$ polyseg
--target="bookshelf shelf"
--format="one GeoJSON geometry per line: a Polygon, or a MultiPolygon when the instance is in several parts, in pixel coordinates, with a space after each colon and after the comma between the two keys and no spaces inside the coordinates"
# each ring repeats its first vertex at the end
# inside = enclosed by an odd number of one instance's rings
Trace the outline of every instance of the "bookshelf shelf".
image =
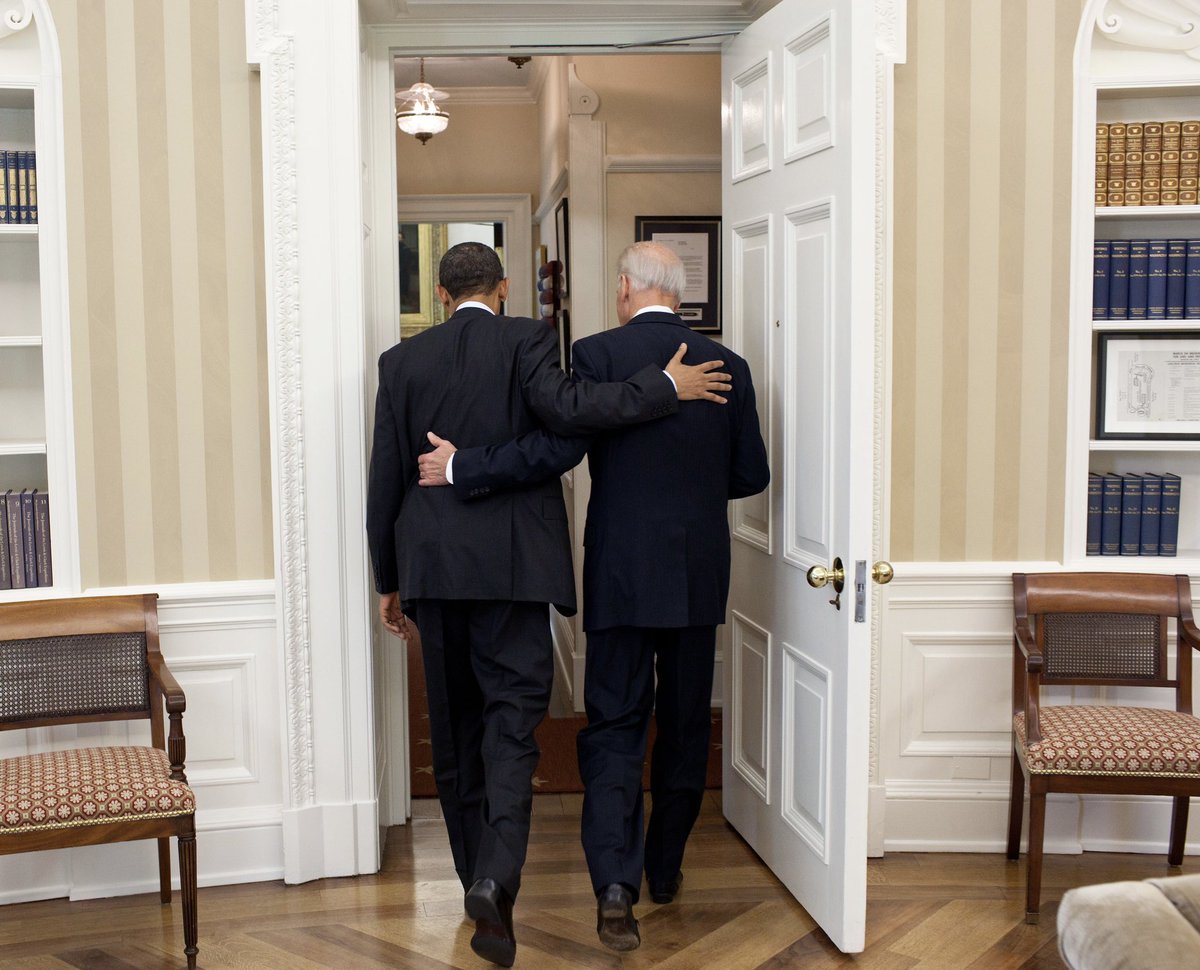
{"type": "Polygon", "coordinates": [[[0,456],[7,455],[45,455],[47,451],[47,446],[45,441],[28,440],[30,441],[0,441],[0,456]]]}
{"type": "Polygon", "coordinates": [[[1190,440],[1093,439],[1089,445],[1090,451],[1097,452],[1200,452],[1200,441],[1190,440]]]}
{"type": "Polygon", "coordinates": [[[0,224],[0,236],[19,237],[36,238],[38,234],[39,225],[18,225],[0,224]]]}
{"type": "Polygon", "coordinates": [[[14,336],[0,336],[0,348],[9,347],[38,347],[42,346],[42,339],[40,335],[18,335],[14,336]]]}
{"type": "Polygon", "coordinates": [[[1096,206],[1095,211],[1096,218],[1103,220],[1135,219],[1200,220],[1200,205],[1155,205],[1151,206],[1096,206]]]}
{"type": "Polygon", "coordinates": [[[1093,320],[1092,329],[1097,332],[1106,331],[1143,331],[1166,332],[1186,332],[1193,331],[1200,332],[1200,319],[1190,319],[1188,320],[1093,320]]]}

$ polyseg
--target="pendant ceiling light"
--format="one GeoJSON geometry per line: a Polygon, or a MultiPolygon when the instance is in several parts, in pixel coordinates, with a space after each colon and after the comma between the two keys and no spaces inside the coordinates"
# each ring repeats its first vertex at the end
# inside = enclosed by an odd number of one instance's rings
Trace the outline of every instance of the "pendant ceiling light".
{"type": "Polygon", "coordinates": [[[396,97],[399,107],[396,116],[399,129],[407,134],[411,134],[425,145],[432,136],[446,130],[449,122],[449,115],[438,107],[437,102],[445,99],[449,96],[444,92],[435,89],[425,81],[424,58],[420,59],[420,80],[404,92],[397,93],[396,97]]]}

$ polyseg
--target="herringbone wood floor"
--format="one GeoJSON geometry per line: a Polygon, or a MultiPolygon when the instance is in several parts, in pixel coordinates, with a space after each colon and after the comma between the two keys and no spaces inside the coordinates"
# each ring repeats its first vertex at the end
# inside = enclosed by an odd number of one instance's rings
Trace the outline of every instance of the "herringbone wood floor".
{"type": "MultiPolygon", "coordinates": [[[[711,793],[684,860],[685,884],[675,904],[637,906],[644,945],[623,959],[600,945],[594,933],[594,905],[578,840],[579,796],[539,796],[523,891],[516,909],[517,968],[670,968],[674,970],[718,970],[855,967],[885,970],[919,967],[931,970],[1047,970],[1061,967],[1055,947],[1054,919],[1059,898],[1072,885],[1166,874],[1164,857],[1102,854],[1046,858],[1042,924],[1028,927],[1023,921],[1023,864],[1010,864],[1000,855],[893,854],[869,864],[868,949],[854,958],[840,954],[719,815],[719,793],[711,793]]],[[[200,967],[258,970],[487,968],[468,948],[472,927],[462,916],[462,891],[453,872],[444,830],[434,806],[417,804],[414,824],[391,831],[383,871],[373,876],[324,880],[290,888],[276,882],[200,890],[200,967]]],[[[72,903],[60,900],[9,906],[0,911],[0,970],[166,970],[183,964],[179,906],[161,907],[152,895],[72,903]]],[[[1189,858],[1184,871],[1196,871],[1200,864],[1189,858]]]]}

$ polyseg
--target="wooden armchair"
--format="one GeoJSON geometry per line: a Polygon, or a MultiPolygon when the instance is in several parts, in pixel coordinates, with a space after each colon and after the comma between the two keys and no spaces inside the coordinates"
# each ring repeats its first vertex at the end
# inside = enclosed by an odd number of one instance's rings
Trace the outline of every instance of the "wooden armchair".
{"type": "Polygon", "coordinates": [[[186,697],[164,663],[159,647],[155,594],[0,604],[0,731],[89,722],[149,718],[153,747],[122,746],[82,748],[0,759],[0,855],[150,838],[157,839],[161,901],[168,905],[171,899],[169,837],[178,838],[185,949],[189,969],[197,965],[197,880],[193,793],[184,773],[185,743],[182,725],[186,697]],[[164,734],[164,703],[170,719],[169,737],[164,734]]]}
{"type": "Polygon", "coordinates": [[[1019,859],[1024,791],[1028,777],[1030,796],[1026,922],[1038,922],[1046,794],[1050,792],[1173,795],[1174,799],[1167,863],[1175,868],[1182,864],[1190,796],[1200,796],[1200,720],[1192,715],[1192,649],[1200,649],[1200,632],[1193,621],[1189,577],[1114,573],[1014,574],[1013,741],[1014,745],[1007,858],[1019,859]],[[1130,686],[1173,688],[1175,695],[1174,709],[1107,705],[1040,706],[1040,688],[1044,685],[1130,686]],[[1168,677],[1167,639],[1169,619],[1175,618],[1178,642],[1175,678],[1168,677]]]}

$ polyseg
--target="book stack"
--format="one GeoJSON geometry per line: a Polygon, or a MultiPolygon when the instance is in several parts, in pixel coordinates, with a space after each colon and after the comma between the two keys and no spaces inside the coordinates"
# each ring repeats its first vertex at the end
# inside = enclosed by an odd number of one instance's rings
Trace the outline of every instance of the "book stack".
{"type": "Polygon", "coordinates": [[[1095,240],[1094,248],[1093,320],[1149,320],[1200,319],[1200,239],[1120,239],[1116,240],[1095,240]]]}
{"type": "Polygon", "coordinates": [[[1200,120],[1114,123],[1098,123],[1096,127],[1096,166],[1095,201],[1097,206],[1194,205],[1198,203],[1198,182],[1200,178],[1200,120]]]}
{"type": "Polygon", "coordinates": [[[49,494],[37,489],[7,489],[0,497],[0,589],[21,589],[52,586],[53,581],[52,568],[49,494]]]}
{"type": "Polygon", "coordinates": [[[0,151],[0,224],[19,224],[32,225],[38,222],[37,205],[36,153],[32,151],[0,151]]]}
{"type": "Polygon", "coordinates": [[[1091,473],[1088,480],[1086,555],[1177,556],[1181,476],[1172,473],[1118,474],[1091,473]]]}

